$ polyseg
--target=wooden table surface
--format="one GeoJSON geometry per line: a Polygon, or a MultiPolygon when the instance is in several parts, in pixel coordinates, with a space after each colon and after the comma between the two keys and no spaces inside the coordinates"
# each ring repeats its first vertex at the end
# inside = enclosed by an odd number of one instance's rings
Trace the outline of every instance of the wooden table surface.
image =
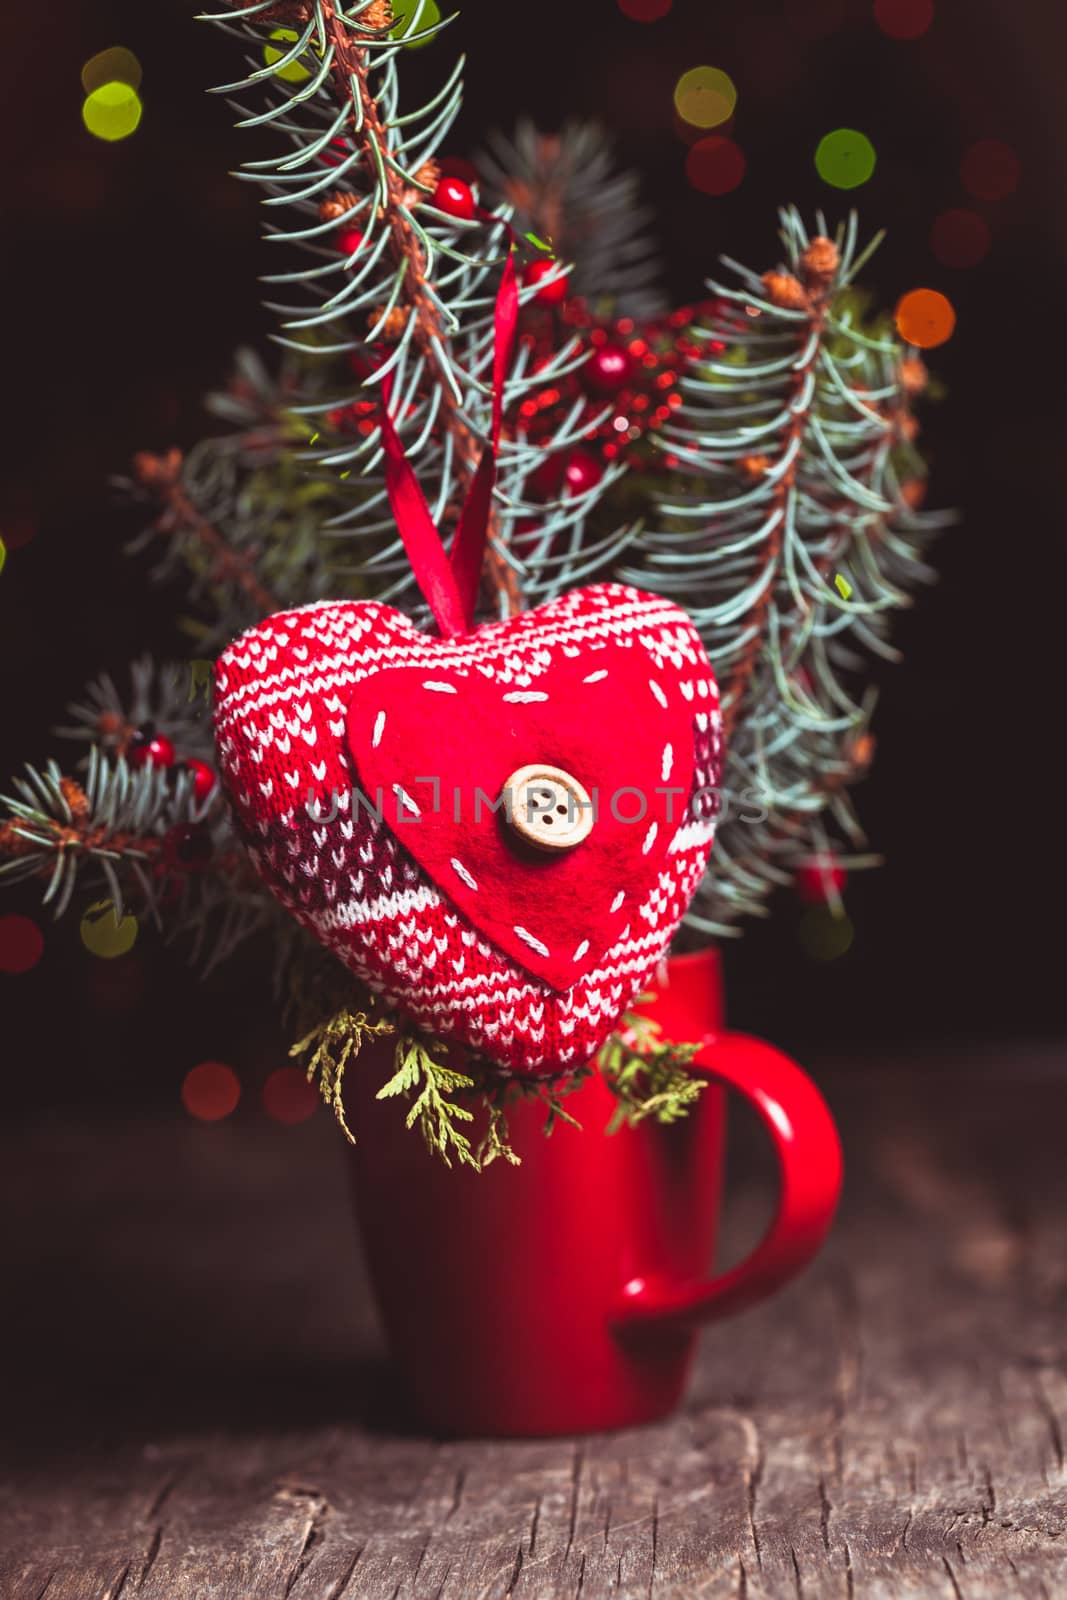
{"type": "MultiPolygon", "coordinates": [[[[434,1441],[408,1422],[380,1364],[378,1335],[357,1261],[336,1134],[325,1115],[298,1129],[274,1128],[253,1108],[212,1129],[181,1121],[106,1129],[44,1124],[5,1135],[0,1177],[5,1233],[0,1597],[6,1600],[485,1600],[579,1597],[943,1597],[948,1600],[1067,1595],[1067,1075],[1064,1051],[1027,1046],[821,1075],[844,1134],[850,1173],[842,1218],[820,1262],[772,1303],[706,1332],[688,1404],[675,1419],[643,1430],[542,1442],[434,1441]]],[[[772,1175],[747,1126],[741,1126],[730,1212],[733,1249],[749,1242],[768,1212],[772,1175]]]]}

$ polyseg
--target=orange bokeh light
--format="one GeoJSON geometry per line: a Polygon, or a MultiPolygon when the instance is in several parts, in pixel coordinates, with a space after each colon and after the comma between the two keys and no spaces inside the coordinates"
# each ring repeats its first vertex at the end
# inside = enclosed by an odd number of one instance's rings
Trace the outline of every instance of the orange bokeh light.
{"type": "Polygon", "coordinates": [[[1018,185],[1020,173],[1019,159],[1011,147],[999,140],[985,139],[972,144],[964,153],[961,163],[961,177],[965,188],[976,198],[987,201],[1000,200],[1013,193],[1018,185]]]}
{"type": "Polygon", "coordinates": [[[686,161],[686,174],[690,184],[703,193],[715,196],[723,195],[737,188],[744,176],[746,168],[745,156],[733,140],[720,135],[713,135],[700,140],[690,148],[686,161]]]}
{"type": "Polygon", "coordinates": [[[928,31],[934,19],[934,9],[933,0],[875,0],[874,15],[878,27],[889,37],[900,40],[909,40],[919,37],[928,31]]]}
{"type": "Polygon", "coordinates": [[[218,1121],[232,1113],[240,1100],[240,1085],[236,1073],[227,1064],[206,1060],[187,1072],[182,1084],[181,1098],[186,1110],[193,1116],[202,1121],[218,1121]]]}
{"type": "Polygon", "coordinates": [[[0,974],[17,975],[29,971],[39,961],[44,949],[43,935],[37,924],[27,917],[16,914],[0,915],[0,974]]]}
{"type": "Polygon", "coordinates": [[[948,210],[937,217],[931,229],[930,244],[932,252],[938,261],[946,266],[964,268],[976,265],[985,258],[991,243],[991,232],[984,218],[975,212],[960,208],[948,210]]]}
{"type": "Polygon", "coordinates": [[[906,342],[920,348],[932,348],[943,344],[952,336],[956,322],[956,312],[947,297],[935,290],[920,288],[905,294],[897,305],[895,319],[899,334],[906,342]]]}
{"type": "Polygon", "coordinates": [[[263,1103],[266,1113],[274,1120],[285,1125],[294,1125],[308,1120],[313,1114],[319,1102],[319,1094],[314,1085],[309,1083],[304,1072],[298,1068],[288,1066],[277,1069],[269,1075],[263,1088],[263,1103]]]}

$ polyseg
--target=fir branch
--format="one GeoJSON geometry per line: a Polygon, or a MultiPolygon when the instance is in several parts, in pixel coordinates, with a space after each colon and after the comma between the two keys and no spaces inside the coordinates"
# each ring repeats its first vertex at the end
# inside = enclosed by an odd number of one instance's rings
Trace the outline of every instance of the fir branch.
{"type": "Polygon", "coordinates": [[[530,119],[523,118],[512,135],[493,134],[477,161],[495,199],[514,208],[515,229],[535,243],[542,243],[560,258],[574,263],[567,291],[614,316],[649,320],[661,316],[667,307],[659,284],[659,260],[654,240],[646,230],[652,213],[640,204],[640,179],[636,173],[617,171],[610,139],[597,123],[570,120],[556,133],[541,133],[530,119]]]}
{"type": "Polygon", "coordinates": [[[110,756],[128,756],[139,737],[164,731],[183,760],[194,756],[212,765],[214,759],[211,717],[202,713],[210,711],[213,662],[207,658],[159,663],[146,654],[129,665],[129,687],[121,693],[111,675],[105,672],[89,682],[80,699],[67,705],[69,723],[54,730],[57,736],[98,746],[110,756]]]}
{"type": "Polygon", "coordinates": [[[173,447],[162,456],[140,451],[133,459],[134,480],[155,499],[158,509],[148,531],[170,542],[189,542],[202,558],[192,564],[213,583],[238,590],[252,606],[257,621],[278,609],[278,602],[257,576],[254,562],[248,552],[235,548],[220,530],[201,514],[183,483],[183,454],[173,447]]]}
{"type": "Polygon", "coordinates": [[[397,1040],[395,1074],[377,1093],[377,1099],[416,1095],[405,1120],[408,1130],[417,1123],[429,1152],[438,1154],[450,1168],[453,1155],[463,1164],[480,1171],[479,1160],[472,1151],[470,1140],[455,1124],[473,1121],[473,1112],[450,1097],[458,1091],[472,1090],[475,1085],[473,1078],[444,1064],[447,1047],[440,1041],[424,1040],[416,1035],[401,1035],[397,1040]]]}
{"type": "Polygon", "coordinates": [[[233,837],[228,813],[218,802],[218,790],[198,802],[190,772],[151,766],[132,770],[121,756],[112,758],[93,745],[79,779],[64,775],[54,760],[41,769],[27,765],[24,777],[13,779],[14,795],[0,797],[9,817],[0,823],[0,880],[11,883],[33,878],[45,880],[43,903],[52,906],[57,919],[67,911],[79,886],[94,896],[104,892],[120,918],[126,904],[173,937],[188,941],[190,959],[209,969],[232,952],[240,942],[271,924],[274,902],[233,837]]]}
{"type": "Polygon", "coordinates": [[[317,1082],[322,1098],[332,1111],[348,1142],[355,1145],[356,1140],[347,1121],[343,1100],[343,1080],[347,1065],[359,1052],[368,1039],[385,1036],[396,1031],[394,1023],[386,1019],[373,1020],[363,1011],[354,1011],[345,1007],[323,1022],[316,1025],[307,1035],[292,1046],[289,1052],[291,1057],[303,1055],[314,1047],[306,1071],[309,1082],[317,1082]]]}
{"type": "Polygon", "coordinates": [[[649,1019],[628,1013],[622,1020],[622,1027],[609,1038],[599,1053],[598,1065],[608,1086],[619,1101],[606,1130],[610,1136],[624,1126],[635,1127],[649,1118],[663,1124],[670,1124],[686,1116],[706,1086],[706,1081],[687,1070],[699,1048],[698,1044],[676,1043],[660,1040],[658,1026],[649,1019]]]}
{"type": "MultiPolygon", "coordinates": [[[[407,412],[422,420],[419,401],[431,399],[434,442],[446,472],[437,512],[461,506],[484,445],[484,433],[471,422],[468,396],[476,365],[485,365],[486,337],[471,347],[472,361],[456,360],[452,347],[460,322],[443,289],[446,282],[461,289],[454,301],[469,296],[485,270],[504,260],[474,262],[444,238],[458,226],[429,205],[439,175],[432,150],[459,108],[458,73],[435,102],[406,118],[395,117],[395,47],[389,35],[391,9],[377,0],[344,10],[333,0],[292,0],[285,12],[298,37],[269,75],[257,70],[237,88],[266,80],[283,98],[248,123],[277,123],[304,148],[294,159],[253,163],[248,175],[272,189],[268,204],[288,202],[310,209],[330,180],[330,174],[293,192],[291,172],[333,144],[347,152],[333,162],[339,187],[315,202],[320,228],[273,236],[304,244],[344,217],[363,230],[363,242],[351,266],[336,262],[344,283],[320,308],[275,306],[292,319],[285,326],[306,331],[335,327],[364,375],[365,386],[380,383],[388,370],[396,390],[417,401],[397,407],[397,426],[408,433],[407,412]],[[316,81],[286,96],[276,73],[305,56],[316,81]],[[384,363],[372,347],[383,340],[397,347],[384,363]],[[327,121],[320,133],[285,113],[327,121]],[[433,235],[418,215],[424,210],[439,227],[433,235]],[[443,260],[460,266],[442,275],[436,265],[443,260]],[[426,122],[433,136],[412,131],[426,122]],[[384,66],[384,76],[373,84],[371,78],[384,66]]],[[[493,508],[484,574],[497,613],[510,614],[521,606],[516,568],[502,555],[506,529],[493,508]]],[[[333,468],[381,446],[376,436],[354,451],[341,451],[329,437],[315,458],[333,468]]],[[[331,269],[319,267],[274,280],[310,284],[331,269]]],[[[258,16],[245,12],[245,31],[255,39],[258,16]]],[[[284,340],[291,348],[311,350],[315,347],[284,340]]]]}
{"type": "Polygon", "coordinates": [[[697,622],[722,688],[725,739],[724,798],[710,870],[686,919],[699,935],[731,933],[739,916],[761,913],[771,889],[788,882],[805,858],[831,847],[827,823],[843,834],[853,852],[851,866],[872,863],[846,787],[868,767],[873,746],[867,729],[874,702],[859,673],[866,653],[895,658],[886,636],[891,611],[910,602],[910,589],[933,576],[921,557],[922,544],[952,517],[918,512],[925,467],[914,445],[918,427],[910,407],[925,378],[886,320],[870,322],[853,280],[867,253],[858,252],[855,217],[831,239],[820,216],[818,233],[810,239],[795,211],[782,213],[783,265],[760,276],[728,261],[738,286],[712,282],[715,311],[692,331],[700,348],[682,385],[683,402],[658,441],[676,465],[652,526],[634,542],[641,559],[621,576],[682,600],[697,622]]]}

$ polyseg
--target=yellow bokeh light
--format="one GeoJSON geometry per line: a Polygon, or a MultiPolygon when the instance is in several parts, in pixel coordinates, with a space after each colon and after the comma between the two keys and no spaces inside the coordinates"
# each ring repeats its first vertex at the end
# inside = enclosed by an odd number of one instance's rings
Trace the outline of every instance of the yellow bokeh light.
{"type": "Polygon", "coordinates": [[[703,129],[714,128],[728,121],[733,114],[737,101],[737,90],[730,76],[720,69],[700,65],[682,74],[674,90],[674,102],[678,115],[689,125],[703,129]]]}
{"type": "Polygon", "coordinates": [[[126,954],[135,942],[139,931],[136,917],[128,911],[119,922],[114,904],[109,898],[91,904],[83,915],[80,925],[80,937],[85,947],[91,954],[104,959],[111,959],[126,954]]]}
{"type": "Polygon", "coordinates": [[[415,40],[410,43],[404,43],[407,33],[418,33],[435,26],[441,21],[441,12],[435,0],[394,0],[392,10],[394,21],[389,35],[408,49],[418,49],[434,42],[433,38],[415,40]]]}
{"type": "MultiPolygon", "coordinates": [[[[298,58],[277,69],[274,75],[284,81],[293,83],[302,82],[311,76],[310,70],[298,58]]],[[[282,41],[284,45],[295,44],[302,35],[291,29],[279,27],[273,30],[270,36],[272,40],[282,41]]],[[[266,44],[263,51],[264,60],[267,65],[271,65],[280,60],[288,53],[287,49],[266,44]]]]}
{"type": "Polygon", "coordinates": [[[134,89],[139,89],[142,78],[142,67],[136,55],[126,47],[114,46],[101,51],[92,56],[84,65],[81,72],[81,81],[87,95],[111,82],[123,83],[134,89]]]}
{"type": "Polygon", "coordinates": [[[0,538],[0,572],[2,572],[6,563],[7,553],[6,547],[2,538],[0,538]]]}
{"type": "Polygon", "coordinates": [[[820,906],[811,908],[804,913],[799,926],[798,934],[801,945],[807,955],[816,960],[823,961],[836,960],[848,953],[854,943],[855,931],[851,920],[845,915],[834,915],[832,909],[820,906]]]}
{"type": "Polygon", "coordinates": [[[94,136],[107,142],[114,142],[125,138],[135,132],[140,123],[142,115],[142,103],[135,89],[122,82],[112,81],[101,85],[90,92],[83,104],[82,115],[85,126],[94,136]]]}

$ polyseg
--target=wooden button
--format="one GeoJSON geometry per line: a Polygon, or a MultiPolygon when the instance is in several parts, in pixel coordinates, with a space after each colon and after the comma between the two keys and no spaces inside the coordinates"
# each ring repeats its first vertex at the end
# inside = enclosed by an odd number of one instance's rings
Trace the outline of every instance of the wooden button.
{"type": "Polygon", "coordinates": [[[530,845],[547,852],[557,852],[571,849],[583,842],[592,831],[594,820],[592,803],[587,792],[579,781],[564,770],[545,764],[530,764],[517,769],[506,781],[503,792],[505,800],[504,814],[515,834],[530,845]]]}

